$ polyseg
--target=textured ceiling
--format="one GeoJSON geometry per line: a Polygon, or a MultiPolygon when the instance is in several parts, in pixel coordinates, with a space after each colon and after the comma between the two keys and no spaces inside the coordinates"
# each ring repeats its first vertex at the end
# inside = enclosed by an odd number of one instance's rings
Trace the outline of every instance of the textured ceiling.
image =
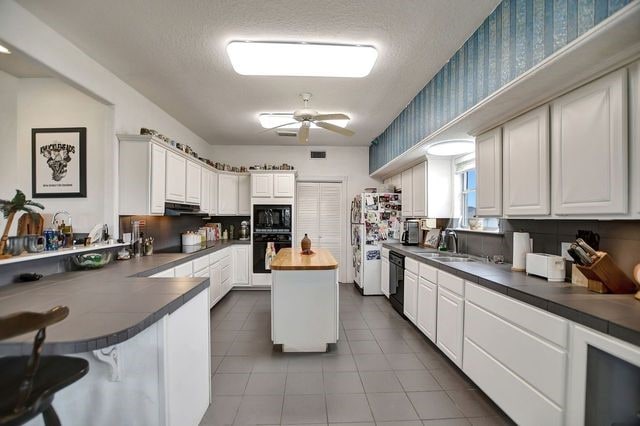
{"type": "Polygon", "coordinates": [[[297,143],[294,138],[278,137],[274,132],[262,133],[256,116],[261,112],[287,112],[301,107],[299,92],[311,92],[313,96],[310,106],[320,112],[344,112],[353,117],[349,127],[357,133],[352,138],[344,137],[322,130],[313,130],[310,139],[313,145],[366,145],[384,129],[460,46],[500,1],[496,0],[315,0],[186,0],[18,0],[18,2],[103,65],[164,109],[211,144],[249,144],[284,145],[297,143]],[[370,44],[378,49],[378,60],[370,75],[362,79],[240,76],[234,72],[225,52],[226,43],[239,40],[328,42],[370,44]]]}

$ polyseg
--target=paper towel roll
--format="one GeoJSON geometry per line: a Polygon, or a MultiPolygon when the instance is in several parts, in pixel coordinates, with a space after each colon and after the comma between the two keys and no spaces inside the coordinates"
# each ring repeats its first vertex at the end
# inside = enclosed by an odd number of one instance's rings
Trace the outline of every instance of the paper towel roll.
{"type": "Polygon", "coordinates": [[[531,248],[530,237],[529,233],[525,232],[513,232],[513,258],[512,271],[525,271],[526,267],[526,253],[531,252],[531,248]]]}

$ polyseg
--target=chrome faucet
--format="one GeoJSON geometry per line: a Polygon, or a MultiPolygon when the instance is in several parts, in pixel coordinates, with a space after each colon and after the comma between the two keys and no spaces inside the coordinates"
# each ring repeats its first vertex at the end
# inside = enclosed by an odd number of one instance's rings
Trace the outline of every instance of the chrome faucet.
{"type": "Polygon", "coordinates": [[[446,230],[445,233],[445,238],[447,249],[447,251],[457,254],[458,252],[458,237],[455,231],[451,230],[446,230]]]}

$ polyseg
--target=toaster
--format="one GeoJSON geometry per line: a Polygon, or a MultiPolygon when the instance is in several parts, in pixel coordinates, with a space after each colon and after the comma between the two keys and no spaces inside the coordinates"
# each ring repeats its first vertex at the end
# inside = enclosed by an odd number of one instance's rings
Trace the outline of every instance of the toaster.
{"type": "Polygon", "coordinates": [[[535,275],[545,278],[549,281],[556,282],[561,282],[565,280],[565,262],[564,258],[560,256],[542,253],[526,253],[526,273],[529,275],[535,275]]]}

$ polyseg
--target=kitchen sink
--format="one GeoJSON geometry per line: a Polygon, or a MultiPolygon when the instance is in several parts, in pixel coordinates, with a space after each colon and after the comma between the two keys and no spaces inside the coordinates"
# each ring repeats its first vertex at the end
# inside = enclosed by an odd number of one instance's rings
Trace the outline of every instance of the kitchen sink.
{"type": "Polygon", "coordinates": [[[440,257],[435,260],[437,260],[443,262],[478,262],[474,259],[473,259],[466,257],[458,256],[460,257],[440,257]]]}

